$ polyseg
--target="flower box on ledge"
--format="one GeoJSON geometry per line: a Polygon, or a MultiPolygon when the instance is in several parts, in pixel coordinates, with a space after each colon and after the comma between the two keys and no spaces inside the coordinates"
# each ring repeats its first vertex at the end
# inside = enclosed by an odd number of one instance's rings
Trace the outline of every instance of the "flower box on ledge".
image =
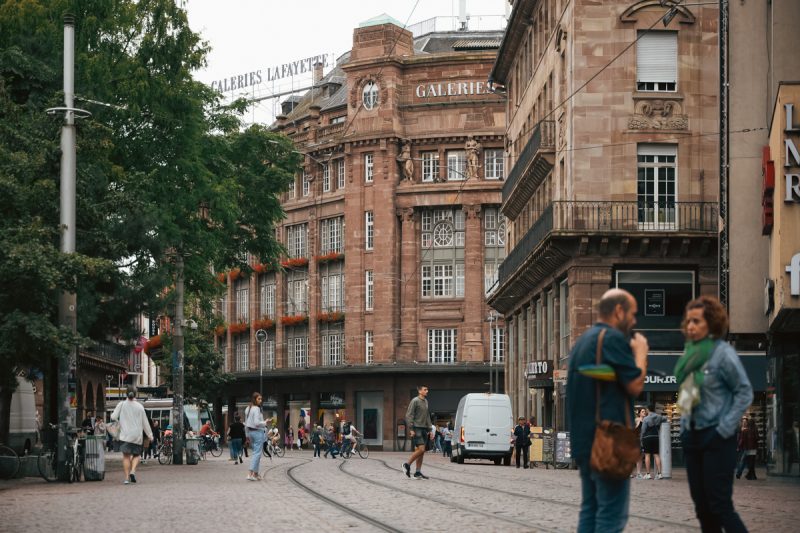
{"type": "Polygon", "coordinates": [[[331,252],[321,255],[315,257],[316,262],[320,264],[324,264],[337,261],[344,260],[344,253],[340,252],[331,252]]]}
{"type": "Polygon", "coordinates": [[[303,257],[291,258],[285,260],[280,263],[285,268],[290,268],[288,269],[306,267],[309,262],[308,258],[303,257]]]}
{"type": "Polygon", "coordinates": [[[318,314],[317,318],[319,322],[328,323],[342,322],[345,318],[345,313],[340,311],[334,311],[330,312],[323,312],[318,314]]]}
{"type": "Polygon", "coordinates": [[[149,338],[145,346],[145,352],[150,353],[150,351],[162,346],[162,340],[159,334],[149,338]]]}
{"type": "Polygon", "coordinates": [[[280,321],[283,326],[289,327],[294,326],[303,325],[308,323],[308,316],[303,314],[301,315],[295,315],[285,316],[281,317],[280,321]]]}
{"type": "Polygon", "coordinates": [[[238,334],[243,333],[249,329],[249,324],[245,322],[238,322],[229,326],[229,329],[232,334],[238,334]]]}
{"type": "Polygon", "coordinates": [[[273,329],[275,326],[275,321],[265,317],[261,319],[257,320],[253,323],[253,328],[256,330],[262,329],[267,330],[273,329]]]}
{"type": "Polygon", "coordinates": [[[230,271],[230,278],[232,281],[238,279],[241,275],[242,274],[240,269],[236,268],[230,271]]]}
{"type": "Polygon", "coordinates": [[[223,272],[222,273],[218,273],[216,276],[217,281],[224,284],[227,280],[227,274],[223,272]]]}
{"type": "Polygon", "coordinates": [[[223,324],[224,325],[217,326],[214,330],[215,335],[219,336],[225,334],[227,327],[227,325],[223,324]]]}
{"type": "Polygon", "coordinates": [[[260,263],[253,266],[253,271],[259,274],[269,272],[274,270],[274,266],[271,264],[269,264],[260,263]]]}

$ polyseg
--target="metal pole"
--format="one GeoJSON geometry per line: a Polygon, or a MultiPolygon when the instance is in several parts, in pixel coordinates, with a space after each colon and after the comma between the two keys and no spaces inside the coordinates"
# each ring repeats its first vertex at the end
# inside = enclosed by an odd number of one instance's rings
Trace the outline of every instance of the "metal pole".
{"type": "MultiPolygon", "coordinates": [[[[76,159],[74,101],[74,16],[67,14],[64,19],[63,82],[64,99],[66,111],[64,123],[61,130],[60,206],[61,252],[65,254],[74,253],[76,236],[75,224],[76,216],[76,159]]],[[[76,361],[76,347],[72,345],[65,357],[60,357],[58,363],[58,415],[59,427],[58,432],[57,469],[59,479],[66,480],[69,474],[66,470],[66,456],[69,428],[76,426],[71,414],[70,395],[70,382],[75,383],[76,361]]],[[[72,333],[76,333],[76,294],[64,291],[59,294],[58,305],[59,326],[68,328],[72,333]]]]}
{"type": "Polygon", "coordinates": [[[173,464],[183,464],[184,430],[183,426],[184,408],[184,346],[183,325],[184,315],[183,311],[184,301],[184,263],[183,258],[179,249],[176,260],[176,301],[175,322],[173,330],[173,341],[174,345],[173,360],[173,404],[172,408],[173,416],[173,464]]]}
{"type": "Polygon", "coordinates": [[[263,341],[259,343],[260,347],[259,358],[259,393],[263,395],[264,394],[263,389],[263,365],[264,343],[267,341],[263,341]]]}

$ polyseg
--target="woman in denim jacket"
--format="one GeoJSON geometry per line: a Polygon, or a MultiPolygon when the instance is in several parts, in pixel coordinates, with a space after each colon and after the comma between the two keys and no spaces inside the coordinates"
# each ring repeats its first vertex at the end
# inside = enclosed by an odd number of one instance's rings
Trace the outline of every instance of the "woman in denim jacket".
{"type": "Polygon", "coordinates": [[[687,338],[685,352],[676,365],[675,374],[680,387],[678,401],[681,412],[681,433],[690,491],[703,532],[734,532],[747,531],[732,503],[733,478],[737,457],[736,431],[739,421],[753,399],[752,387],[735,349],[722,339],[728,329],[728,318],[725,309],[717,299],[709,296],[703,296],[687,304],[683,330],[687,338]]]}

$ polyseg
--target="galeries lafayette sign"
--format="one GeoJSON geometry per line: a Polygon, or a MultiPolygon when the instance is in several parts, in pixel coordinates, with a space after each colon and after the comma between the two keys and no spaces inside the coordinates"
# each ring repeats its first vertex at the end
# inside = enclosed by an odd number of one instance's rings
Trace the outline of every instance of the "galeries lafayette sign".
{"type": "Polygon", "coordinates": [[[425,99],[440,98],[444,97],[476,95],[486,94],[489,92],[485,81],[475,80],[459,81],[446,82],[426,83],[418,84],[415,88],[415,93],[418,98],[425,99]]]}

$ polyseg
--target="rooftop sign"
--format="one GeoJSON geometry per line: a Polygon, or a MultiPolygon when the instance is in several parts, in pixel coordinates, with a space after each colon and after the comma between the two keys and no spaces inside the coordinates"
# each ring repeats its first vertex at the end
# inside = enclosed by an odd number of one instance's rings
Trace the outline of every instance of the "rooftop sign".
{"type": "Polygon", "coordinates": [[[320,63],[324,68],[328,67],[330,63],[328,54],[319,54],[311,57],[273,66],[265,69],[259,69],[244,73],[235,75],[218,80],[212,81],[211,88],[220,92],[226,92],[238,90],[257,85],[259,85],[265,81],[270,82],[276,81],[285,78],[298,76],[308,73],[312,73],[315,64],[320,63]]]}

